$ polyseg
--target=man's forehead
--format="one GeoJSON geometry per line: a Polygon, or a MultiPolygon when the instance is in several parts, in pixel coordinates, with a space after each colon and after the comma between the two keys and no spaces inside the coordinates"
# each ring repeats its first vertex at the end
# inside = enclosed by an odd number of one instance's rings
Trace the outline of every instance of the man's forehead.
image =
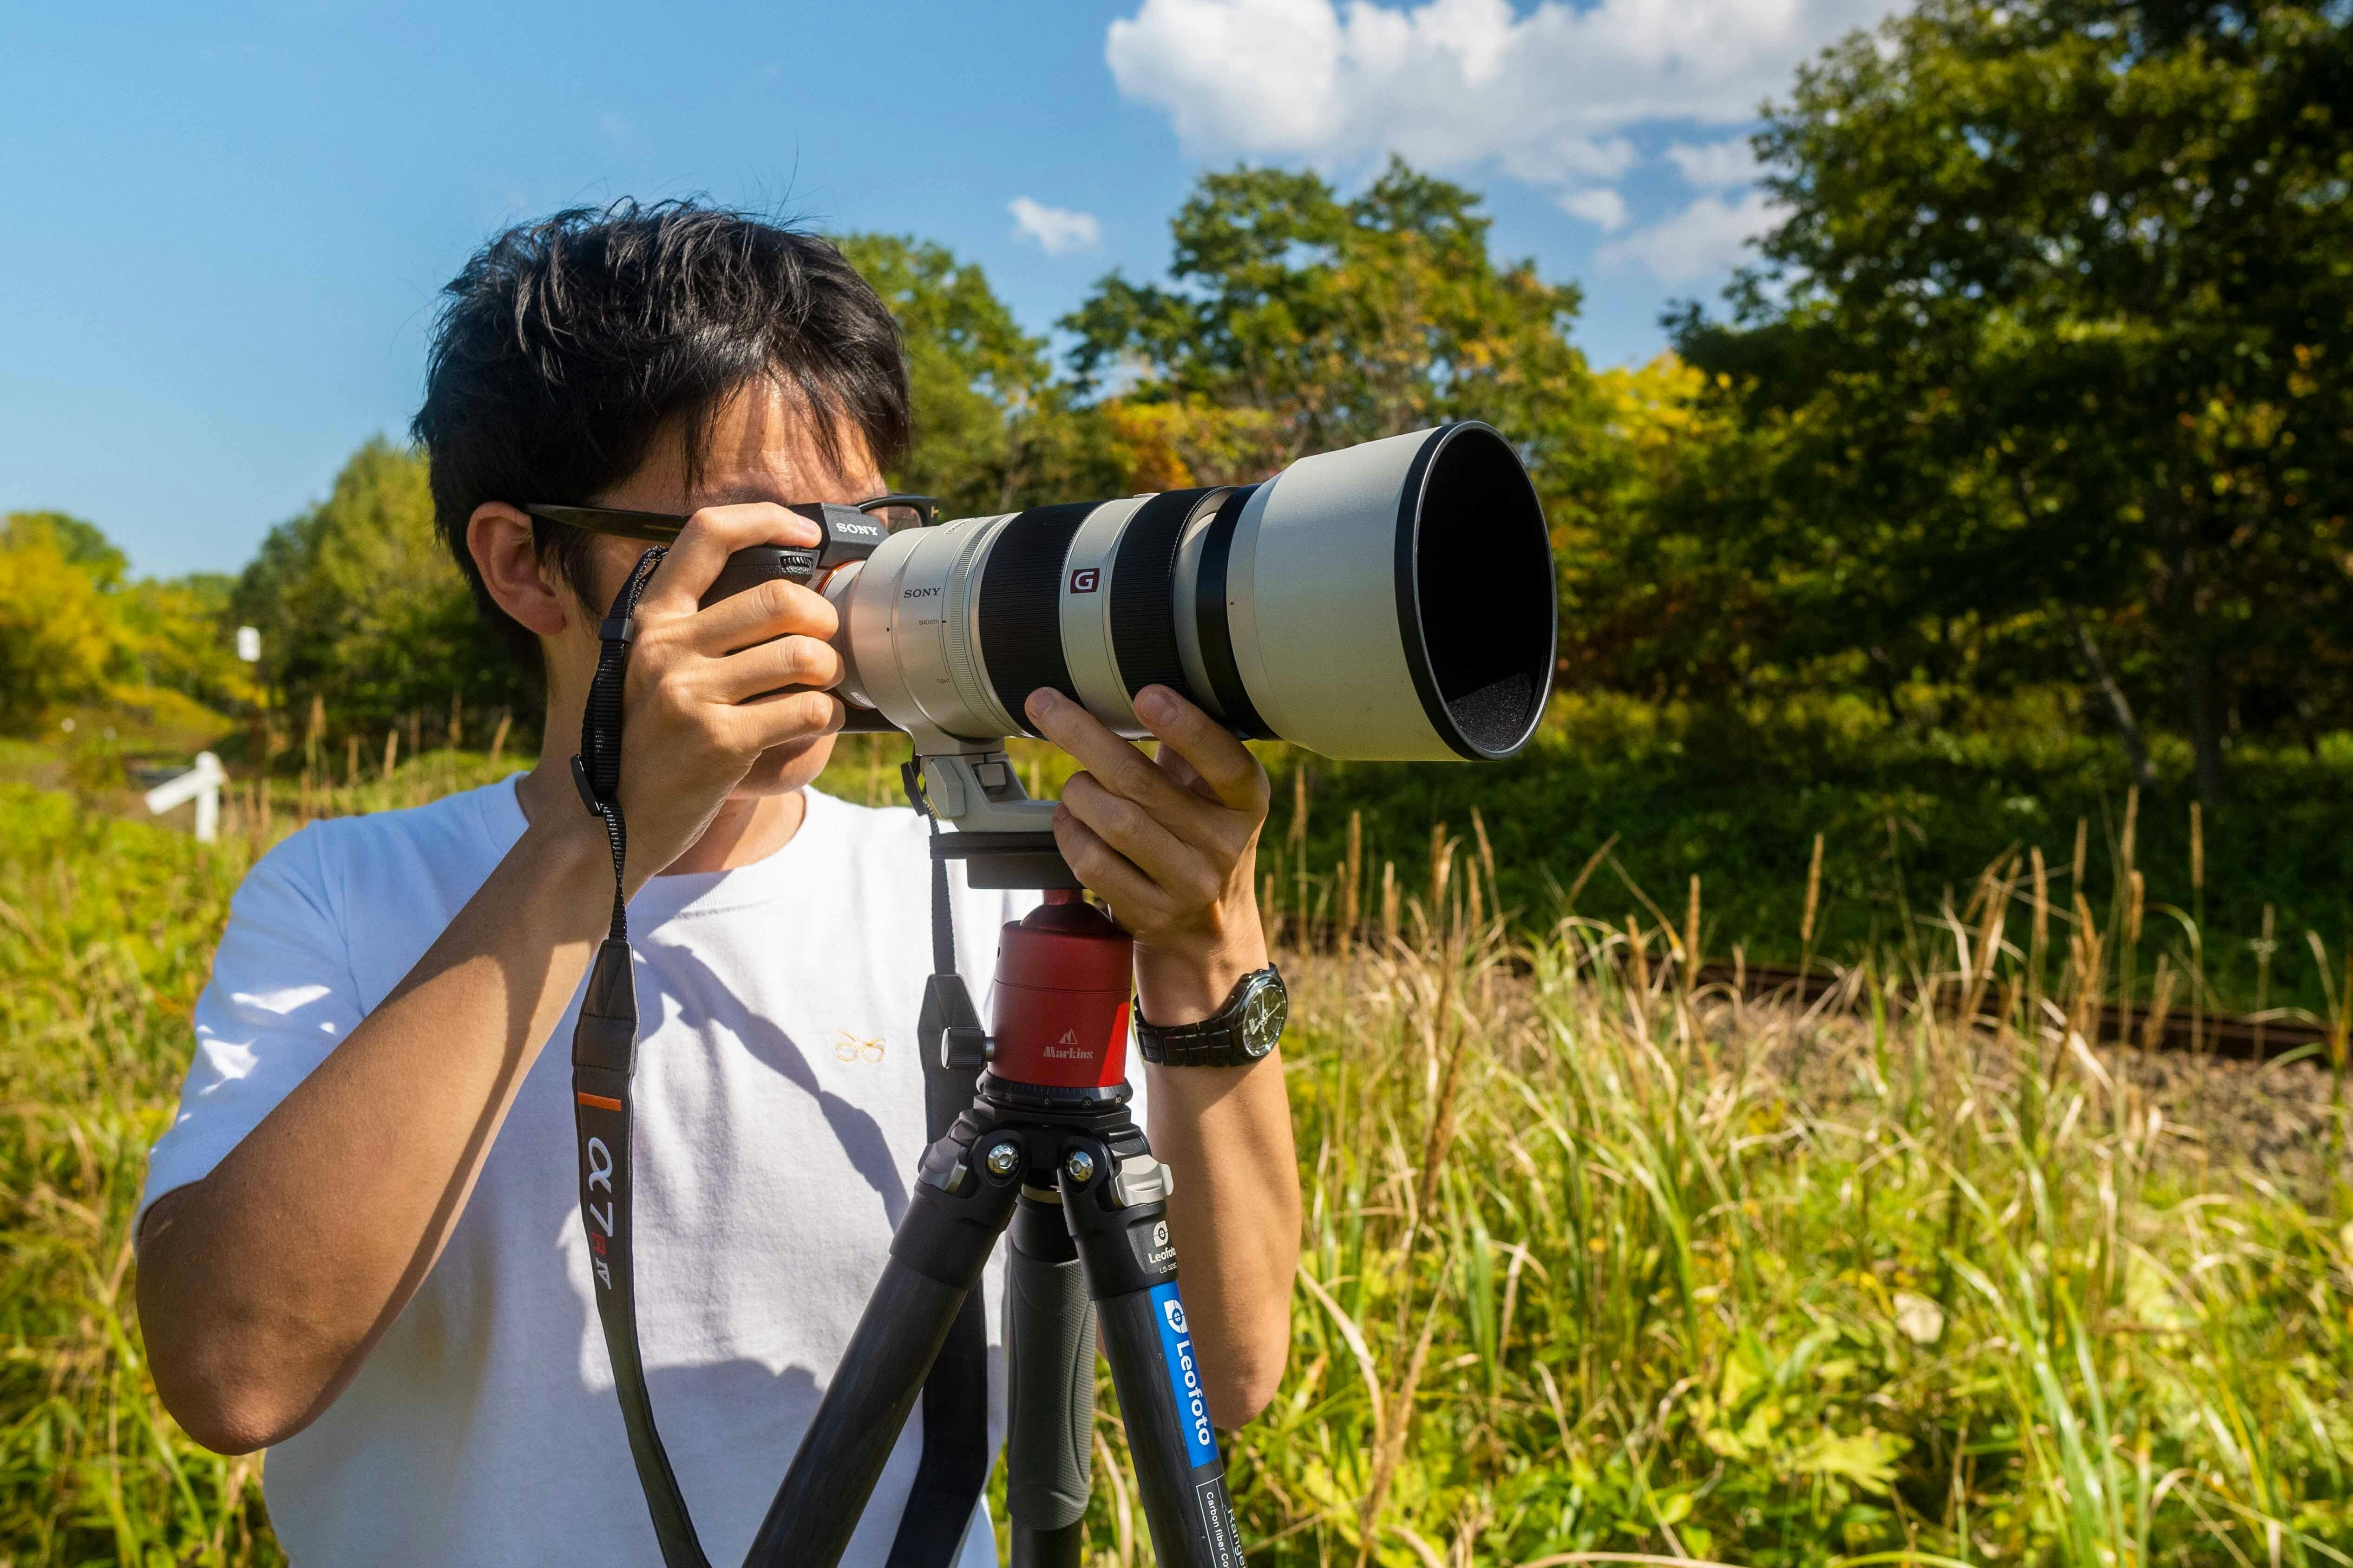
{"type": "Polygon", "coordinates": [[[765,384],[725,402],[714,412],[704,433],[704,448],[692,488],[696,505],[855,498],[845,493],[855,490],[861,499],[879,479],[860,430],[849,419],[832,422],[832,453],[819,438],[818,415],[800,399],[765,384]]]}

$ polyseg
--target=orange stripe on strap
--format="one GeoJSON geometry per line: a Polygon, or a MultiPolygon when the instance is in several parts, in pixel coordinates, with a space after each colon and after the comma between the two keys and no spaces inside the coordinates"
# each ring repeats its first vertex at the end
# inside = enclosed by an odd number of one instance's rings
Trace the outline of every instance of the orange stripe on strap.
{"type": "Polygon", "coordinates": [[[618,1111],[624,1109],[622,1101],[618,1100],[575,1090],[575,1099],[579,1103],[608,1110],[618,1111]]]}

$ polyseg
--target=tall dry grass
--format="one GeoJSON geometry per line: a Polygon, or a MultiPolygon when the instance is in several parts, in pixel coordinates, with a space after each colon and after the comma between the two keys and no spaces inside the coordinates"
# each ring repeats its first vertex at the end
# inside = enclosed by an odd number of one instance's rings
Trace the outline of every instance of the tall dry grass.
{"type": "MultiPolygon", "coordinates": [[[[2114,974],[2101,952],[2116,937],[2082,907],[2061,916],[1991,873],[1968,910],[1944,910],[1884,963],[1856,966],[1811,1010],[1697,984],[1700,899],[1620,924],[1579,918],[1523,941],[1494,916],[1489,857],[1442,845],[1432,883],[1367,943],[1304,959],[1292,1068],[1308,1209],[1292,1373],[1273,1412],[1237,1437],[1238,1501],[1256,1563],[1542,1565],[1641,1555],[1742,1563],[2314,1563],[2348,1562],[2353,1404],[2353,1225],[2345,1224],[2341,1010],[2326,1075],[2310,1060],[2255,1069],[2094,1048],[2084,1024],[2114,974]],[[2259,1094],[2305,1119],[2290,1150],[2220,1144],[2196,1123],[2206,1109],[2259,1094]]],[[[1112,1518],[1108,1563],[1135,1560],[1112,1518]]]]}
{"type": "MultiPolygon", "coordinates": [[[[2186,1068],[2085,1042],[2083,1012],[2115,978],[2116,928],[2104,915],[2060,908],[2025,868],[1990,877],[1967,906],[1937,912],[1808,1010],[1697,983],[1704,915],[1696,887],[1624,921],[1575,920],[1529,938],[1496,916],[1493,853],[1477,828],[1467,844],[1439,836],[1428,879],[1409,890],[1356,858],[1348,891],[1278,878],[1268,913],[1289,933],[1298,1021],[1288,1048],[1308,1207],[1291,1372],[1272,1409],[1228,1445],[1252,1563],[1540,1565],[1648,1556],[1744,1563],[2328,1563],[2353,1561],[2353,1235],[2342,1194],[2344,1113],[2317,1062],[2186,1068]],[[2300,1121],[2272,1142],[2225,1141],[2215,1108],[2244,1100],[2300,1121]]],[[[132,1303],[128,1226],[145,1148],[166,1115],[187,1048],[188,1011],[254,842],[290,825],[274,807],[207,852],[173,831],[77,811],[62,795],[0,791],[0,1563],[273,1563],[254,1466],[205,1455],[163,1415],[146,1381],[132,1303]]],[[[1092,1553],[1098,1564],[1148,1562],[1116,1416],[1104,1401],[1092,1553]]]]}

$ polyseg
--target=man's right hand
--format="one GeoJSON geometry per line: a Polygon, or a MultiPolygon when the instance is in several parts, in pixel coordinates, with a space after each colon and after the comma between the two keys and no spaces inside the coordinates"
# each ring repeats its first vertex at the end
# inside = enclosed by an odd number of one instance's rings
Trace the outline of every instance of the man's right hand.
{"type": "Polygon", "coordinates": [[[765,755],[800,749],[840,729],[846,710],[830,689],[843,676],[843,663],[829,641],[839,626],[834,606],[814,590],[785,580],[770,581],[703,608],[699,603],[734,552],[765,543],[814,549],[822,541],[816,523],[775,503],[746,503],[698,510],[654,573],[639,600],[627,679],[621,793],[629,835],[628,884],[631,893],[700,839],[731,793],[754,777],[765,755]]]}

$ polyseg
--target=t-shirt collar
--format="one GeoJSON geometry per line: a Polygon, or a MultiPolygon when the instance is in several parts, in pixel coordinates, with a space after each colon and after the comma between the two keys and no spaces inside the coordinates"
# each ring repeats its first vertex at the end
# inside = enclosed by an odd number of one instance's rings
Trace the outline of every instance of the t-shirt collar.
{"type": "MultiPolygon", "coordinates": [[[[771,854],[749,865],[714,872],[662,874],[650,879],[629,903],[633,919],[649,926],[681,915],[700,915],[765,901],[780,895],[804,878],[810,859],[825,843],[839,837],[843,804],[812,787],[804,787],[806,816],[792,838],[771,854]]],[[[529,826],[516,789],[525,774],[519,771],[499,784],[474,793],[480,808],[478,823],[496,858],[504,857],[529,826]]]]}

